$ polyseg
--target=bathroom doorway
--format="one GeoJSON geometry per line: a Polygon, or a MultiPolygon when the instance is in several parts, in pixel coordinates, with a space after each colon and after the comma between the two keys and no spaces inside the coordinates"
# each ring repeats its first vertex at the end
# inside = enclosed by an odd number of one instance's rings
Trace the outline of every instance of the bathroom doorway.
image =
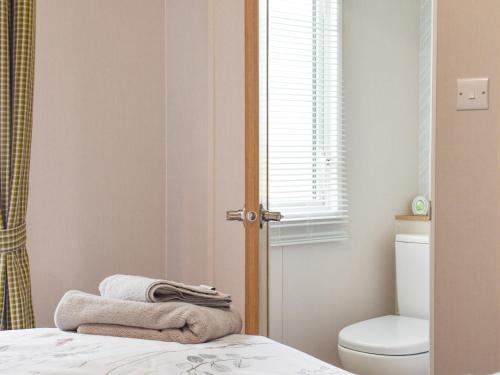
{"type": "Polygon", "coordinates": [[[430,0],[339,1],[261,0],[247,2],[247,134],[259,135],[259,149],[254,145],[254,165],[258,165],[259,194],[253,189],[253,203],[246,205],[248,211],[270,214],[270,224],[259,227],[247,222],[247,296],[246,301],[247,325],[250,317],[258,317],[251,324],[253,330],[339,365],[337,339],[342,327],[379,316],[397,314],[395,242],[397,234],[431,235],[431,207],[417,216],[412,211],[413,198],[424,197],[423,205],[431,201],[431,157],[433,104],[433,6],[430,0]]]}

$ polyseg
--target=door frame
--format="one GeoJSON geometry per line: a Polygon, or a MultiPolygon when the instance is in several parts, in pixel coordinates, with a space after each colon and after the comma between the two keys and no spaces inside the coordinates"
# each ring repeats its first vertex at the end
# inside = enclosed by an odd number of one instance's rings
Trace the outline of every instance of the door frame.
{"type": "MultiPolygon", "coordinates": [[[[244,0],[245,44],[245,208],[252,211],[259,212],[260,199],[259,192],[259,0],[244,0]]],[[[245,222],[245,334],[260,334],[260,302],[259,255],[260,251],[259,236],[260,236],[258,222],[245,222]]],[[[437,61],[437,36],[438,0],[432,0],[433,8],[432,41],[433,46],[432,79],[432,94],[433,98],[432,109],[432,121],[431,170],[433,206],[435,207],[436,188],[435,184],[436,164],[435,158],[436,106],[436,93],[437,77],[436,73],[437,61]]],[[[434,260],[436,229],[435,213],[432,221],[431,242],[431,284],[430,351],[431,373],[435,374],[435,361],[436,355],[434,337],[434,316],[435,296],[434,292],[435,264],[434,260]]]]}
{"type": "MultiPolygon", "coordinates": [[[[259,213],[260,200],[259,193],[259,21],[259,0],[245,0],[245,134],[245,210],[259,213]]],[[[260,324],[259,313],[260,307],[259,272],[260,268],[259,253],[260,220],[254,221],[245,221],[245,334],[259,334],[260,324]]]]}

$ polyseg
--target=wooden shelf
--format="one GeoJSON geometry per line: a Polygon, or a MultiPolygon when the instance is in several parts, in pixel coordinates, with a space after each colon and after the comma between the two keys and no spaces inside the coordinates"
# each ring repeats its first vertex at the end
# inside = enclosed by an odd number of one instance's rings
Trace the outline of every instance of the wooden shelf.
{"type": "Polygon", "coordinates": [[[396,215],[395,218],[396,220],[405,221],[421,221],[425,222],[430,221],[430,216],[416,215],[396,215]]]}

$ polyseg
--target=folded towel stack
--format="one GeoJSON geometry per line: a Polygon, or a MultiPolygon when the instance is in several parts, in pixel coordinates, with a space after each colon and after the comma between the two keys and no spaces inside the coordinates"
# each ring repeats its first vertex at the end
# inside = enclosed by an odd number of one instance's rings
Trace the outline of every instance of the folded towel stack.
{"type": "Polygon", "coordinates": [[[103,280],[98,287],[102,297],[114,298],[140,302],[182,302],[189,303],[201,306],[221,308],[230,307],[231,299],[229,295],[221,293],[209,287],[203,286],[193,286],[166,280],[160,280],[137,276],[121,275],[113,275],[103,280]]]}
{"type": "Polygon", "coordinates": [[[56,309],[54,321],[57,327],[63,330],[76,331],[80,333],[178,342],[184,344],[201,343],[235,333],[240,333],[242,326],[241,316],[230,307],[230,296],[212,290],[208,287],[194,287],[169,281],[149,279],[135,276],[115,275],[104,280],[100,285],[101,297],[78,291],[69,291],[63,296],[56,309]]]}

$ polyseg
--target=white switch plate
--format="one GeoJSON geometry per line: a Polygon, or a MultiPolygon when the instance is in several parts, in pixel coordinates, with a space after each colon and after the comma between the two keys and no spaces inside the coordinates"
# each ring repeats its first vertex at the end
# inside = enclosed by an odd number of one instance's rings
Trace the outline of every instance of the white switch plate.
{"type": "Polygon", "coordinates": [[[489,109],[489,90],[488,88],[489,78],[477,78],[473,79],[457,79],[457,110],[461,111],[480,110],[485,110],[489,109]]]}

